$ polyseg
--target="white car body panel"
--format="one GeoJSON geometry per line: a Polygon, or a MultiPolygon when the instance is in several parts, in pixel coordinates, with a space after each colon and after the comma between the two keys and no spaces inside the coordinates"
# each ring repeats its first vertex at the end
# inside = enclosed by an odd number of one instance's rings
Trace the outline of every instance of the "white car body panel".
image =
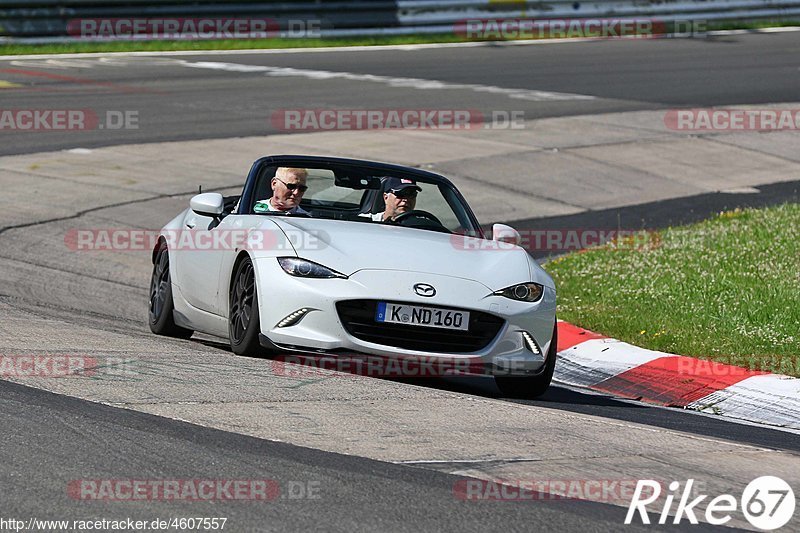
{"type": "Polygon", "coordinates": [[[418,229],[411,229],[380,224],[284,217],[276,218],[276,223],[293,237],[292,242],[308,243],[318,237],[319,245],[316,249],[297,248],[298,256],[311,260],[348,275],[365,268],[379,270],[398,270],[425,273],[446,272],[449,276],[480,281],[487,289],[498,290],[520,282],[534,281],[553,286],[553,282],[546,273],[538,279],[532,281],[527,253],[520,247],[507,245],[503,248],[485,249],[463,244],[464,240],[475,241],[482,240],[418,229]],[[304,239],[299,235],[305,231],[314,238],[304,239]]]}

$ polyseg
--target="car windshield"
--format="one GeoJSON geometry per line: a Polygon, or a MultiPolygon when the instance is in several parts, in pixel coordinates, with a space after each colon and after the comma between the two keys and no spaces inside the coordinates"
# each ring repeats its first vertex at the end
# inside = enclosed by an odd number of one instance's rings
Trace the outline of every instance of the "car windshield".
{"type": "Polygon", "coordinates": [[[269,165],[261,173],[256,183],[251,212],[269,215],[284,214],[350,221],[356,223],[382,223],[427,230],[476,236],[480,236],[480,231],[463,200],[453,187],[447,183],[399,174],[377,173],[360,169],[305,168],[307,190],[303,193],[298,209],[294,209],[297,195],[287,191],[286,181],[291,185],[300,182],[293,173],[291,179],[286,178],[283,170],[269,165]],[[274,195],[276,199],[270,203],[279,204],[284,196],[292,209],[282,212],[266,206],[274,195]]]}

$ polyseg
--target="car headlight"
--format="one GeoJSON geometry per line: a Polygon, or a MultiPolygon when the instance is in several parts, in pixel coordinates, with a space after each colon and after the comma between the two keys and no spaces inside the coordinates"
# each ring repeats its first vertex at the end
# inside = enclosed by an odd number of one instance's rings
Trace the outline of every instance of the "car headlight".
{"type": "Polygon", "coordinates": [[[347,276],[324,266],[304,259],[292,257],[279,257],[278,262],[285,272],[293,276],[307,278],[347,278],[347,276]]]}
{"type": "Polygon", "coordinates": [[[514,300],[528,302],[536,302],[543,296],[543,285],[531,282],[516,285],[494,292],[494,294],[506,297],[514,300]]]}

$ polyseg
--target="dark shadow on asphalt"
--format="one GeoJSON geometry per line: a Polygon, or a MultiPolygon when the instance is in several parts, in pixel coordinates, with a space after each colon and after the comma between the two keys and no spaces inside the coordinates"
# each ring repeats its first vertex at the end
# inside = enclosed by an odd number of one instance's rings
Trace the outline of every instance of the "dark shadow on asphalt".
{"type": "Polygon", "coordinates": [[[492,377],[466,376],[464,377],[450,377],[438,379],[395,379],[393,380],[420,386],[430,386],[442,390],[475,395],[523,404],[541,405],[546,407],[550,404],[569,404],[585,406],[611,406],[629,409],[647,409],[648,406],[623,402],[606,395],[592,392],[583,392],[559,386],[555,384],[549,388],[545,394],[533,400],[524,400],[505,397],[495,384],[492,377]]]}
{"type": "Polygon", "coordinates": [[[229,352],[233,355],[233,353],[231,350],[230,345],[227,341],[219,340],[214,340],[210,338],[206,337],[202,337],[198,338],[196,335],[191,338],[191,342],[203,345],[204,346],[222,350],[229,352]]]}

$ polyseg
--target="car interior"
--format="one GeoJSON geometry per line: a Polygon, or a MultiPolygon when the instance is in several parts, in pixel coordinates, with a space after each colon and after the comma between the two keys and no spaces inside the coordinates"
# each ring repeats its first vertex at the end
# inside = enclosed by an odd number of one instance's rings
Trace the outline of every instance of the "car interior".
{"type": "MultiPolygon", "coordinates": [[[[307,168],[308,174],[306,183],[309,187],[300,204],[303,209],[309,212],[312,218],[319,218],[374,223],[370,218],[362,215],[382,212],[385,208],[382,190],[383,183],[390,175],[374,175],[374,170],[349,167],[307,168]]],[[[416,208],[410,215],[396,221],[400,226],[450,233],[466,233],[465,229],[472,226],[460,200],[446,187],[417,180],[417,184],[424,190],[419,196],[416,208]]],[[[251,212],[256,202],[268,199],[272,194],[271,182],[278,167],[273,164],[264,167],[257,179],[252,197],[252,204],[246,212],[251,212]]]]}

